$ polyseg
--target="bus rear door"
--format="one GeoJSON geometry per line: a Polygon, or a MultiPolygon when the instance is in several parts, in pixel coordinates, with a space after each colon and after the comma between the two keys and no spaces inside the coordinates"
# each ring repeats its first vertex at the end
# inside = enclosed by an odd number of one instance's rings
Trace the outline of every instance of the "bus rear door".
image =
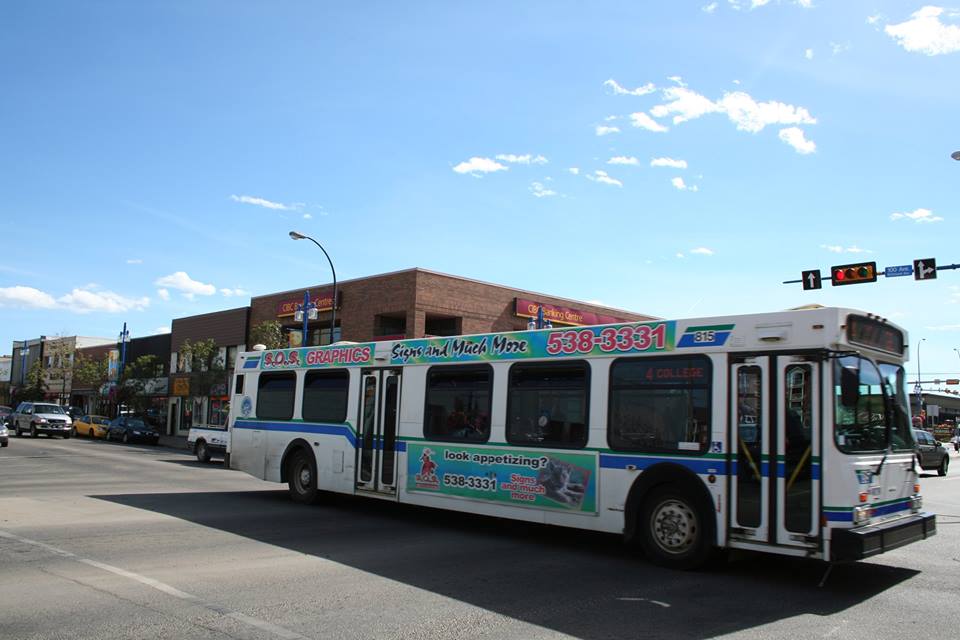
{"type": "Polygon", "coordinates": [[[357,450],[358,454],[356,488],[360,491],[392,496],[396,496],[398,441],[397,436],[400,402],[401,372],[397,369],[366,370],[362,376],[357,450]]]}

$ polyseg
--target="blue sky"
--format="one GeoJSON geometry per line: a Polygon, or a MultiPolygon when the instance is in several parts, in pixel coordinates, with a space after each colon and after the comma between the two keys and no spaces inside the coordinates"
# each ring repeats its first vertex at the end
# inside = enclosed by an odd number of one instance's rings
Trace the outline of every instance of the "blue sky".
{"type": "Polygon", "coordinates": [[[906,1],[494,2],[479,3],[145,2],[7,2],[0,7],[0,174],[3,184],[0,213],[6,238],[0,260],[0,346],[42,334],[115,336],[126,321],[134,335],[153,334],[177,317],[246,305],[251,296],[330,281],[328,265],[316,247],[286,237],[291,228],[315,236],[330,253],[341,279],[419,267],[665,317],[699,316],[770,311],[811,303],[859,307],[903,324],[922,345],[923,378],[960,375],[960,271],[943,271],[931,283],[902,278],[811,292],[780,283],[810,269],[869,259],[887,267],[933,256],[941,265],[960,262],[960,163],[949,158],[960,146],[960,8],[906,1]]]}

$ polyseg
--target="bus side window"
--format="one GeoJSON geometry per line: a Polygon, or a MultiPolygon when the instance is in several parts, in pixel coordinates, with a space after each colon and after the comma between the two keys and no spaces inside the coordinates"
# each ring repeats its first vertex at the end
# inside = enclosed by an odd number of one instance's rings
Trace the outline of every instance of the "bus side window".
{"type": "Polygon", "coordinates": [[[454,365],[450,366],[434,366],[428,371],[424,427],[424,436],[429,439],[474,442],[485,442],[489,439],[493,378],[493,370],[489,365],[473,366],[454,365]]]}
{"type": "Polygon", "coordinates": [[[294,414],[294,399],[296,387],[296,373],[291,371],[280,373],[264,373],[259,375],[256,414],[259,419],[290,420],[294,414]]]}
{"type": "Polygon", "coordinates": [[[611,449],[632,451],[705,453],[709,446],[711,404],[712,366],[708,356],[666,357],[625,358],[616,360],[610,369],[609,390],[608,441],[611,449]]]}
{"type": "Polygon", "coordinates": [[[243,394],[244,382],[245,375],[240,374],[235,377],[234,395],[239,395],[243,394]]]}

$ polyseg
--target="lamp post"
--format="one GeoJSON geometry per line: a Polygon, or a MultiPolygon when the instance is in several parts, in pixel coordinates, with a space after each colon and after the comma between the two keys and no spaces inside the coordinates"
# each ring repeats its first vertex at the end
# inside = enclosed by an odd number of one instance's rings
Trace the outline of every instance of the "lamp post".
{"type": "Polygon", "coordinates": [[[303,321],[302,335],[301,342],[301,346],[307,346],[308,322],[317,318],[317,305],[310,301],[309,291],[307,289],[304,296],[304,301],[302,305],[298,305],[294,317],[296,321],[303,321]]]}
{"type": "MultiPolygon", "coordinates": [[[[923,398],[921,380],[920,353],[920,347],[925,338],[921,338],[917,344],[917,367],[918,371],[917,376],[917,381],[915,389],[918,400],[918,410],[922,412],[923,410],[923,398]]],[[[924,427],[926,421],[924,417],[924,427]]]]}
{"type": "Polygon", "coordinates": [[[323,253],[327,259],[333,276],[333,297],[331,313],[330,343],[333,343],[334,339],[336,318],[336,307],[338,299],[337,294],[337,283],[335,270],[329,255],[319,242],[311,237],[295,231],[290,231],[289,235],[291,239],[296,240],[307,239],[313,242],[323,253]]]}
{"type": "Polygon", "coordinates": [[[119,381],[123,379],[123,373],[125,365],[125,356],[126,344],[129,338],[129,333],[126,322],[124,322],[122,330],[118,338],[118,340],[121,344],[120,363],[119,365],[118,376],[119,381]]]}

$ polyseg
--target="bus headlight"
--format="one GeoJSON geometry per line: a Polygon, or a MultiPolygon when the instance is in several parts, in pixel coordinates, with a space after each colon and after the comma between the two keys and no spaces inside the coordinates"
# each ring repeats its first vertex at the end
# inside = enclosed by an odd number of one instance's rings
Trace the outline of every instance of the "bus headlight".
{"type": "Polygon", "coordinates": [[[910,504],[911,511],[915,513],[920,511],[922,508],[922,503],[923,501],[921,496],[918,495],[911,497],[910,504]]]}
{"type": "Polygon", "coordinates": [[[858,506],[853,509],[853,524],[857,525],[865,523],[870,520],[873,514],[873,508],[868,506],[858,506]]]}

